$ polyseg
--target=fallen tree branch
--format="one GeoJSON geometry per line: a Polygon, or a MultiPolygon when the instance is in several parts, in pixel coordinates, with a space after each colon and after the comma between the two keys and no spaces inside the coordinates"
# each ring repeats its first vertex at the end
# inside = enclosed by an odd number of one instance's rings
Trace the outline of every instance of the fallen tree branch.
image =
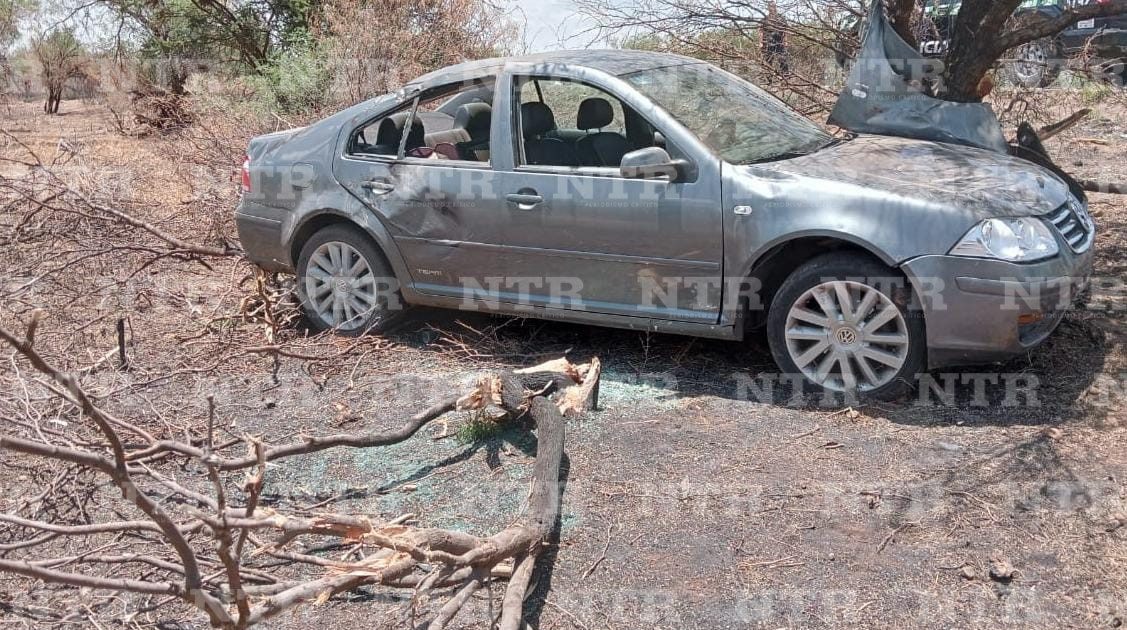
{"type": "Polygon", "coordinates": [[[406,420],[397,430],[310,437],[275,446],[250,437],[215,444],[217,414],[210,396],[205,440],[156,439],[129,420],[108,414],[73,374],[60,371],[34,349],[34,338],[40,317],[35,316],[22,338],[0,327],[0,339],[13,347],[34,369],[48,378],[47,390],[66,405],[76,407],[93,428],[93,438],[54,443],[31,422],[15,425],[27,427],[28,436],[0,433],[0,450],[58,461],[108,477],[143,518],[137,520],[114,509],[120,520],[100,522],[54,522],[14,513],[0,515],[9,532],[30,531],[18,542],[3,545],[7,552],[31,553],[59,537],[90,540],[89,549],[55,557],[0,558],[0,570],[50,583],[105,590],[167,596],[163,602],[182,601],[205,613],[212,627],[239,629],[261,624],[305,602],[319,601],[364,585],[413,589],[422,604],[436,588],[456,589],[432,613],[428,628],[442,630],[452,623],[490,578],[510,578],[502,598],[500,625],[507,630],[522,628],[523,606],[539,556],[558,524],[566,423],[561,408],[577,413],[591,406],[601,373],[598,358],[583,366],[557,362],[545,387],[542,375],[491,374],[481,377],[470,394],[448,397],[406,420]],[[510,419],[529,417],[534,423],[537,442],[527,513],[511,526],[486,537],[357,515],[331,513],[295,516],[260,507],[260,497],[270,463],[335,447],[371,448],[409,440],[425,424],[455,409],[480,410],[497,406],[510,419]],[[339,558],[326,558],[307,544],[296,552],[283,549],[305,537],[337,539],[349,551],[339,558]],[[91,569],[136,566],[143,579],[62,571],[68,564],[91,569]],[[278,574],[279,569],[295,564],[325,572],[317,577],[278,574]],[[560,401],[549,400],[546,395],[557,388],[557,374],[570,375],[560,401]],[[218,452],[242,444],[247,446],[246,456],[224,457],[218,452]],[[232,484],[225,473],[253,468],[239,484],[232,484]],[[179,472],[156,470],[156,464],[171,464],[180,459],[179,472]],[[118,435],[122,428],[136,429],[128,443],[118,435]],[[146,550],[130,549],[130,540],[147,546],[146,550]],[[260,539],[263,534],[277,533],[273,541],[260,539]],[[234,504],[241,488],[242,506],[234,504]]]}
{"type": "Polygon", "coordinates": [[[1086,108],[1078,111],[1066,118],[1050,125],[1043,127],[1037,132],[1039,139],[1043,142],[1069,129],[1077,124],[1091,113],[1091,109],[1086,108]]]}
{"type": "Polygon", "coordinates": [[[1085,191],[1106,194],[1127,194],[1127,184],[1121,183],[1107,182],[1085,179],[1077,181],[1085,191]]]}

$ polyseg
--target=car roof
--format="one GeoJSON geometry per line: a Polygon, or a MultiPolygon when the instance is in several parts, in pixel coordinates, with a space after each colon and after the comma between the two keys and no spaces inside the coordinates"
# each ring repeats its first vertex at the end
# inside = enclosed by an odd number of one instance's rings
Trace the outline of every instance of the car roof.
{"type": "Polygon", "coordinates": [[[605,49],[601,50],[578,50],[546,52],[519,56],[493,58],[471,61],[447,67],[424,75],[408,83],[408,87],[425,89],[461,81],[468,81],[500,73],[506,63],[556,64],[594,69],[618,76],[656,68],[705,63],[700,60],[667,53],[632,50],[605,49]]]}

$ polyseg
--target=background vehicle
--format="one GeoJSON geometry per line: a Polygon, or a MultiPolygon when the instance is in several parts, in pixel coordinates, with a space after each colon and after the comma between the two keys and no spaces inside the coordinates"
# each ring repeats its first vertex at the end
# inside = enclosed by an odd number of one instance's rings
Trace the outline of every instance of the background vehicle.
{"type": "MultiPolygon", "coordinates": [[[[1125,77],[1123,61],[1127,59],[1127,15],[1081,20],[1056,37],[1042,39],[1019,47],[1008,55],[1011,60],[1004,65],[1006,77],[1015,84],[1025,87],[1048,87],[1058,78],[1068,57],[1087,49],[1094,58],[1104,62],[1125,77]]],[[[925,0],[924,11],[930,18],[930,27],[920,34],[920,51],[927,56],[939,57],[946,53],[957,13],[962,3],[958,0],[925,0]]],[[[1047,19],[1058,17],[1069,6],[1099,2],[1101,0],[1024,0],[1014,15],[1037,14],[1047,19]]]]}
{"type": "Polygon", "coordinates": [[[1095,230],[1083,204],[1055,174],[1030,162],[982,149],[888,136],[833,137],[759,88],[698,59],[638,51],[573,51],[467,63],[425,75],[398,92],[362,103],[308,127],[252,139],[244,169],[245,194],[235,217],[247,256],[268,269],[297,272],[299,293],[313,326],[356,335],[377,327],[403,306],[417,304],[726,339],[741,339],[750,326],[763,326],[779,367],[825,389],[885,397],[898,395],[927,367],[995,360],[1023,352],[1044,340],[1058,324],[1074,285],[1086,282],[1095,230]],[[1013,291],[1032,298],[1006,301],[1013,291]]]}

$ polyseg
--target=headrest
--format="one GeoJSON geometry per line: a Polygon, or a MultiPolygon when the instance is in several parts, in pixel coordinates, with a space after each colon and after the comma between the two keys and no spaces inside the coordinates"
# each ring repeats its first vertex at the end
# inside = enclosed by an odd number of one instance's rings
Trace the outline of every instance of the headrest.
{"type": "Polygon", "coordinates": [[[409,150],[420,147],[425,145],[425,128],[421,120],[416,116],[412,121],[411,129],[408,134],[406,145],[406,149],[409,150]]]}
{"type": "MultiPolygon", "coordinates": [[[[398,147],[402,139],[403,128],[408,114],[405,111],[388,117],[382,120],[377,131],[376,145],[398,147]]],[[[407,142],[407,150],[424,145],[425,128],[418,117],[413,119],[407,142]]]]}
{"type": "Polygon", "coordinates": [[[385,118],[381,121],[377,131],[377,136],[374,144],[388,146],[398,146],[402,137],[402,130],[406,117],[406,113],[400,113],[385,118]]]}
{"type": "Polygon", "coordinates": [[[624,105],[623,111],[626,136],[634,148],[644,148],[654,146],[655,136],[655,129],[639,114],[631,108],[624,105]]]}
{"type": "Polygon", "coordinates": [[[602,128],[609,126],[613,121],[614,116],[612,106],[608,100],[601,98],[588,98],[581,102],[577,115],[577,126],[583,130],[602,128]]]}
{"type": "Polygon", "coordinates": [[[556,129],[554,115],[550,107],[540,102],[529,102],[521,105],[522,132],[525,138],[539,136],[556,129]]]}
{"type": "Polygon", "coordinates": [[[469,103],[459,107],[455,112],[454,127],[463,129],[475,140],[488,138],[491,124],[491,106],[484,103],[469,103]]]}

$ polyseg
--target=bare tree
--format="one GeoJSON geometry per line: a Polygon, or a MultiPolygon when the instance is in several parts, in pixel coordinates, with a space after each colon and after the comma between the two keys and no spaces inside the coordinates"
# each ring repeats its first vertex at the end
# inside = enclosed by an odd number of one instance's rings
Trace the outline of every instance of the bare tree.
{"type": "Polygon", "coordinates": [[[31,44],[31,50],[39,66],[41,77],[47,93],[43,111],[49,115],[58,113],[63,91],[68,81],[83,75],[88,61],[84,49],[70,29],[60,28],[34,39],[31,44]]]}

